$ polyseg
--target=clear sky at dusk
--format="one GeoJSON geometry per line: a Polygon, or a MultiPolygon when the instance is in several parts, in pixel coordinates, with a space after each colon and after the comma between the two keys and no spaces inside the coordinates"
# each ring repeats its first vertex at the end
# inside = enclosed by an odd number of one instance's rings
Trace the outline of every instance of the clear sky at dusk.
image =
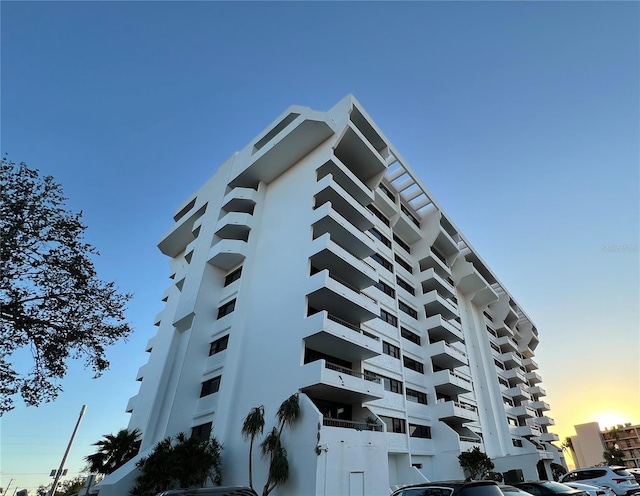
{"type": "MultiPolygon", "coordinates": [[[[167,262],[155,245],[170,226],[175,209],[211,175],[226,158],[244,146],[292,103],[325,111],[348,93],[353,93],[537,326],[541,342],[536,356],[560,439],[573,434],[573,424],[599,420],[603,427],[622,422],[640,423],[639,243],[640,4],[636,2],[326,2],[248,3],[196,2],[1,2],[1,152],[55,177],[63,185],[71,209],[84,211],[88,239],[102,254],[95,260],[101,279],[115,280],[122,291],[134,293],[127,315],[135,331],[131,339],[110,349],[111,369],[96,381],[80,362],[71,363],[58,401],[35,408],[18,407],[1,418],[1,485],[31,489],[50,482],[49,471],[58,466],[83,403],[88,407],[67,465],[71,476],[79,473],[94,441],[127,426],[126,403],[137,392],[136,371],[146,363],[145,344],[155,334],[154,317],[162,308],[161,295],[170,282],[167,262]]],[[[16,365],[26,371],[30,364],[21,358],[16,365]]]]}

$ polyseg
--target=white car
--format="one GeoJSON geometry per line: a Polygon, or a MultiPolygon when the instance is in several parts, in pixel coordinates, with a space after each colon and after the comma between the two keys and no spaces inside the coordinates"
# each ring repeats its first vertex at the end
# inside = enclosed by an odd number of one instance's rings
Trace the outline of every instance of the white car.
{"type": "Polygon", "coordinates": [[[588,492],[590,496],[616,496],[615,492],[611,489],[607,487],[601,487],[593,485],[581,483],[569,482],[563,482],[563,484],[576,489],[588,492]]]}
{"type": "Polygon", "coordinates": [[[616,496],[629,496],[636,495],[640,496],[640,484],[637,483],[633,475],[629,473],[625,467],[617,466],[595,466],[597,467],[582,468],[571,471],[561,477],[560,481],[563,483],[578,482],[604,487],[612,489],[616,496]]]}

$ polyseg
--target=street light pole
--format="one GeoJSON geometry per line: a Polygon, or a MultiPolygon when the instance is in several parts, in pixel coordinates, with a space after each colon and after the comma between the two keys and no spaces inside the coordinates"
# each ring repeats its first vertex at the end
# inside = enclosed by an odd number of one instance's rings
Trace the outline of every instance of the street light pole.
{"type": "Polygon", "coordinates": [[[66,460],[69,453],[75,437],[79,426],[83,416],[86,410],[86,405],[83,405],[81,410],[76,424],[63,457],[59,468],[55,476],[50,494],[50,496],[55,496],[56,489],[63,471],[66,460]]]}

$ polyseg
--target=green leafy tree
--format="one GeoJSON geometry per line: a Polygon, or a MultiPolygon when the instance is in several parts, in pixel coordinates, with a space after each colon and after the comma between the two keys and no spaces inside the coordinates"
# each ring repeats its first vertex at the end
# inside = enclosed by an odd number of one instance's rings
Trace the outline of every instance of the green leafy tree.
{"type": "Polygon", "coordinates": [[[122,429],[116,435],[110,434],[104,435],[102,440],[92,444],[98,447],[97,452],[84,458],[88,463],[88,471],[92,473],[105,475],[113,472],[137,455],[141,442],[140,437],[141,433],[137,428],[130,431],[126,429],[122,429]]]}
{"type": "Polygon", "coordinates": [[[215,437],[207,440],[203,440],[196,437],[187,437],[183,432],[172,438],[168,437],[158,443],[150,455],[139,460],[136,465],[140,471],[134,486],[130,492],[131,496],[153,496],[162,491],[178,488],[187,488],[204,487],[208,479],[215,485],[220,485],[222,481],[221,462],[221,456],[222,446],[215,437]]]}
{"type": "Polygon", "coordinates": [[[242,434],[245,440],[250,438],[249,461],[249,478],[250,486],[253,490],[252,456],[253,445],[256,436],[262,434],[265,425],[264,414],[264,406],[262,405],[257,407],[252,408],[243,421],[242,434]]]}
{"type": "MultiPolygon", "coordinates": [[[[289,476],[289,467],[286,450],[281,442],[281,437],[285,427],[293,425],[300,416],[299,396],[297,392],[285,400],[280,406],[276,414],[278,422],[266,436],[260,445],[262,458],[267,459],[269,463],[267,479],[262,492],[262,496],[268,496],[277,486],[285,483],[289,476]]],[[[264,407],[252,408],[243,423],[242,431],[243,437],[251,439],[250,452],[250,459],[254,439],[258,433],[262,433],[264,426],[264,407]]],[[[250,483],[252,483],[251,464],[250,465],[250,483]]]]}
{"type": "Polygon", "coordinates": [[[617,445],[608,448],[603,452],[604,464],[610,466],[614,466],[619,465],[624,466],[624,455],[623,451],[619,449],[617,445]]]}
{"type": "Polygon", "coordinates": [[[495,468],[494,464],[488,456],[477,447],[474,447],[469,450],[461,453],[458,457],[459,463],[461,467],[470,480],[474,480],[483,479],[487,477],[490,472],[495,468]]]}
{"type": "Polygon", "coordinates": [[[43,176],[23,163],[17,165],[4,156],[0,165],[0,237],[2,241],[0,252],[0,316],[0,415],[14,408],[14,396],[20,395],[28,406],[54,400],[62,389],[57,381],[66,375],[68,358],[84,358],[98,377],[109,365],[104,348],[130,335],[131,329],[124,319],[124,310],[130,295],[120,294],[114,284],[98,279],[90,257],[98,254],[95,248],[82,240],[86,227],[82,222],[82,214],[66,210],[62,187],[50,176],[43,176]],[[28,373],[21,373],[12,366],[11,355],[22,350],[32,353],[34,365],[28,373]]]}

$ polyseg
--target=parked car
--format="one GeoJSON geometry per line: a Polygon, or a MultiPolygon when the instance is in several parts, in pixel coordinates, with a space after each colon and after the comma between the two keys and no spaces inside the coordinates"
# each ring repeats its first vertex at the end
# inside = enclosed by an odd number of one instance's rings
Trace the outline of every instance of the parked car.
{"type": "Polygon", "coordinates": [[[628,468],[627,470],[630,474],[634,476],[636,480],[636,482],[640,483],[640,468],[628,468]]]}
{"type": "Polygon", "coordinates": [[[218,486],[216,487],[184,489],[178,489],[161,492],[155,496],[257,496],[256,492],[252,489],[248,487],[228,487],[218,486]]]}
{"type": "Polygon", "coordinates": [[[457,481],[448,481],[444,482],[431,482],[412,485],[397,490],[390,495],[392,496],[503,496],[496,482],[492,481],[473,481],[469,482],[457,481]]]}
{"type": "Polygon", "coordinates": [[[523,490],[535,496],[554,496],[558,495],[567,496],[590,496],[587,492],[572,488],[562,483],[551,481],[538,481],[534,482],[527,482],[514,484],[514,486],[523,490]]]}
{"type": "Polygon", "coordinates": [[[610,488],[602,486],[597,486],[589,484],[580,483],[572,482],[563,482],[563,484],[573,488],[588,492],[590,496],[616,496],[614,492],[610,488]]]}
{"type": "Polygon", "coordinates": [[[527,492],[521,489],[514,486],[508,485],[500,485],[499,487],[504,496],[532,496],[527,492]]]}
{"type": "Polygon", "coordinates": [[[577,469],[569,472],[561,477],[561,482],[578,482],[611,488],[617,496],[629,496],[640,492],[640,486],[633,476],[625,467],[617,466],[600,466],[577,469]]]}

